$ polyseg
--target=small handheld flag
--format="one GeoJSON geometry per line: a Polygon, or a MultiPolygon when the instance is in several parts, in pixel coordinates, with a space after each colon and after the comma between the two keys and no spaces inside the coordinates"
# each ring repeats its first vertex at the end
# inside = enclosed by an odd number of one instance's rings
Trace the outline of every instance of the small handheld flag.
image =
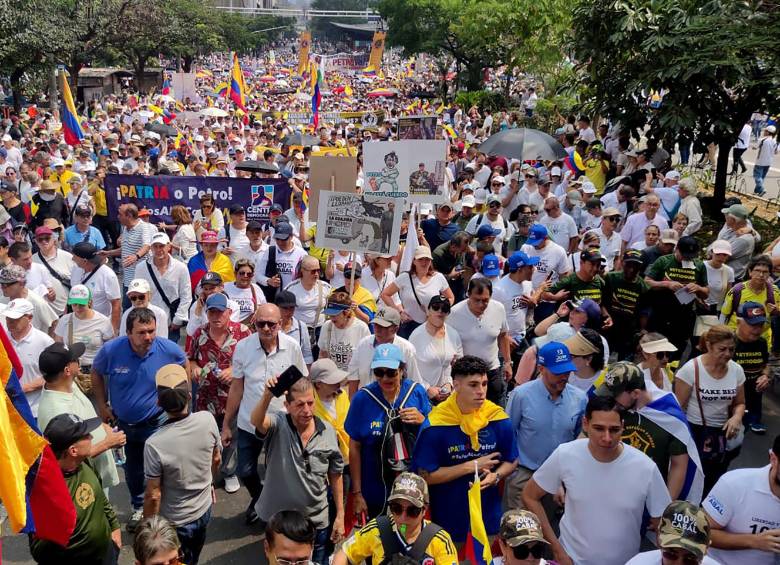
{"type": "Polygon", "coordinates": [[[473,482],[468,492],[470,527],[464,548],[465,558],[471,561],[472,565],[488,565],[492,560],[492,556],[482,516],[481,487],[481,483],[479,475],[477,463],[475,459],[475,473],[473,482]]]}

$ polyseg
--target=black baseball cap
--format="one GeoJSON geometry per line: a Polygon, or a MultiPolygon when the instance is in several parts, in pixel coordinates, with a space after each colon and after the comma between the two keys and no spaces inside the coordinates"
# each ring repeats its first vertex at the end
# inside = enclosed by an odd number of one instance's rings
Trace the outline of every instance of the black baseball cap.
{"type": "Polygon", "coordinates": [[[230,214],[243,214],[245,213],[245,209],[242,205],[238,204],[235,204],[230,206],[229,211],[230,214]]]}
{"type": "Polygon", "coordinates": [[[72,344],[70,348],[65,347],[63,343],[54,343],[45,348],[39,355],[39,369],[43,374],[52,376],[57,374],[64,370],[69,363],[76,361],[84,354],[86,347],[84,343],[77,342],[72,344]]]}
{"type": "Polygon", "coordinates": [[[89,436],[91,432],[98,428],[103,421],[99,418],[92,418],[87,420],[83,420],[79,417],[73,414],[61,414],[56,416],[49,422],[44,431],[44,437],[55,451],[65,450],[76,442],[84,438],[89,436]]]}
{"type": "Polygon", "coordinates": [[[223,283],[223,279],[219,273],[211,271],[209,271],[201,278],[200,283],[201,286],[208,284],[213,285],[219,285],[223,283]]]}
{"type": "Polygon", "coordinates": [[[351,278],[354,269],[354,278],[362,278],[362,266],[360,262],[354,261],[356,262],[348,262],[344,267],[343,275],[345,279],[351,278]]]}
{"type": "Polygon", "coordinates": [[[693,259],[699,254],[700,246],[697,240],[691,236],[686,236],[679,239],[677,243],[677,248],[684,259],[693,259]]]}
{"type": "Polygon", "coordinates": [[[449,313],[451,309],[451,305],[448,299],[440,294],[435,294],[430,300],[428,304],[429,309],[437,305],[442,306],[445,312],[449,313]]]}
{"type": "Polygon", "coordinates": [[[263,231],[263,227],[262,223],[256,220],[251,220],[247,222],[246,231],[263,231]]]}
{"type": "Polygon", "coordinates": [[[87,242],[80,242],[73,246],[72,250],[73,254],[80,258],[87,260],[91,260],[95,258],[98,252],[96,246],[91,243],[87,242]]]}
{"type": "Polygon", "coordinates": [[[289,308],[293,308],[297,306],[297,300],[295,294],[289,291],[278,291],[274,301],[277,307],[283,308],[287,307],[289,308]]]}

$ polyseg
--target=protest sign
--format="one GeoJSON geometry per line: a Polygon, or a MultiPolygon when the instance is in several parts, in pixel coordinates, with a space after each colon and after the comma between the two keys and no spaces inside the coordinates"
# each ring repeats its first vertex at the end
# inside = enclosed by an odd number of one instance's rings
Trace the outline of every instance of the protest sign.
{"type": "Polygon", "coordinates": [[[365,179],[364,194],[389,198],[404,198],[411,202],[430,203],[447,201],[446,174],[446,142],[437,140],[406,141],[375,143],[363,143],[365,179]]]}
{"type": "Polygon", "coordinates": [[[172,72],[171,82],[173,89],[173,94],[176,100],[182,101],[188,98],[194,102],[200,102],[200,97],[197,92],[196,85],[196,78],[195,73],[172,72]]]}
{"type": "Polygon", "coordinates": [[[398,138],[401,140],[411,140],[415,139],[424,140],[436,140],[436,136],[437,116],[412,116],[400,117],[398,120],[398,138]]]}
{"type": "Polygon", "coordinates": [[[308,206],[310,217],[316,218],[318,214],[319,198],[320,191],[326,190],[355,193],[357,174],[357,161],[356,157],[334,156],[314,156],[310,157],[309,190],[309,202],[308,206]]]}
{"type": "Polygon", "coordinates": [[[132,203],[152,211],[152,223],[164,222],[172,225],[171,208],[175,205],[182,205],[191,211],[199,208],[199,199],[202,194],[211,193],[214,197],[216,207],[222,209],[227,217],[229,207],[238,203],[245,208],[247,219],[268,223],[271,204],[279,204],[286,210],[291,207],[292,189],[286,179],[246,179],[222,177],[115,175],[107,175],[105,182],[105,191],[109,218],[116,219],[119,205],[126,203],[132,203]]]}
{"type": "Polygon", "coordinates": [[[399,199],[367,197],[355,194],[330,191],[320,191],[317,221],[316,245],[320,247],[358,252],[383,253],[396,253],[399,245],[401,218],[403,214],[403,200],[399,199]]]}

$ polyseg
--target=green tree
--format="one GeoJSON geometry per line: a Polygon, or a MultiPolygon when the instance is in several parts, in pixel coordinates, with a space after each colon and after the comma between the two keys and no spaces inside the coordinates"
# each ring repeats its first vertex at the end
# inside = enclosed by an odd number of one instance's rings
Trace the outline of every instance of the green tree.
{"type": "Polygon", "coordinates": [[[780,33],[780,10],[775,0],[577,0],[572,13],[579,31],[572,37],[574,59],[581,62],[577,81],[590,96],[588,103],[592,111],[620,122],[623,127],[636,132],[648,126],[652,135],[675,141],[680,135],[718,144],[719,153],[715,184],[715,206],[719,207],[725,198],[728,157],[738,133],[754,111],[761,109],[776,111],[780,105],[780,82],[777,74],[780,52],[777,48],[777,38],[780,33]],[[647,108],[647,96],[652,90],[665,92],[661,107],[653,112],[647,108]]]}

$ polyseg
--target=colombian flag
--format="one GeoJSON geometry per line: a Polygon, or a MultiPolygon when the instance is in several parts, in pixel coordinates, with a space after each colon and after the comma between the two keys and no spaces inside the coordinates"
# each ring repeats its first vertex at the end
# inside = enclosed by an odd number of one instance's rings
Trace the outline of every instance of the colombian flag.
{"type": "Polygon", "coordinates": [[[581,176],[585,171],[585,166],[581,155],[578,152],[574,151],[568,155],[564,161],[565,166],[573,173],[575,179],[581,176]]]}
{"type": "Polygon", "coordinates": [[[473,483],[468,492],[470,527],[463,550],[466,558],[474,565],[488,565],[492,560],[492,556],[485,527],[482,518],[482,509],[480,480],[476,463],[475,461],[475,473],[473,483]]]}
{"type": "Polygon", "coordinates": [[[377,76],[377,74],[376,69],[372,66],[368,66],[362,70],[362,75],[366,77],[373,77],[377,76]]]}
{"type": "Polygon", "coordinates": [[[220,97],[226,97],[228,92],[228,86],[227,82],[221,82],[216,86],[215,90],[220,97]]]}
{"type": "Polygon", "coordinates": [[[163,121],[167,126],[175,119],[177,115],[164,108],[155,105],[149,104],[148,106],[149,110],[163,117],[163,121]]]}
{"type": "Polygon", "coordinates": [[[53,452],[41,434],[20,385],[21,365],[4,330],[0,326],[0,379],[3,385],[0,401],[0,498],[7,511],[12,530],[33,534],[38,538],[66,546],[75,526],[76,514],[71,496],[53,452]]]}
{"type": "Polygon", "coordinates": [[[229,87],[228,96],[236,105],[240,109],[245,113],[244,123],[248,123],[248,114],[246,108],[246,98],[247,88],[245,83],[244,76],[240,66],[237,54],[234,52],[233,59],[233,65],[229,87]]]}
{"type": "Polygon", "coordinates": [[[84,137],[84,133],[80,123],[79,123],[76,109],[69,85],[64,72],[62,75],[62,92],[61,119],[63,132],[65,141],[68,145],[73,146],[80,144],[84,137]]]}
{"type": "Polygon", "coordinates": [[[320,60],[319,64],[315,62],[310,63],[310,75],[312,94],[312,102],[313,124],[314,129],[317,129],[319,121],[319,110],[322,98],[321,91],[323,79],[322,61],[320,60]]]}
{"type": "Polygon", "coordinates": [[[171,95],[172,89],[172,85],[170,79],[170,77],[167,73],[163,82],[161,93],[164,95],[171,95]]]}

